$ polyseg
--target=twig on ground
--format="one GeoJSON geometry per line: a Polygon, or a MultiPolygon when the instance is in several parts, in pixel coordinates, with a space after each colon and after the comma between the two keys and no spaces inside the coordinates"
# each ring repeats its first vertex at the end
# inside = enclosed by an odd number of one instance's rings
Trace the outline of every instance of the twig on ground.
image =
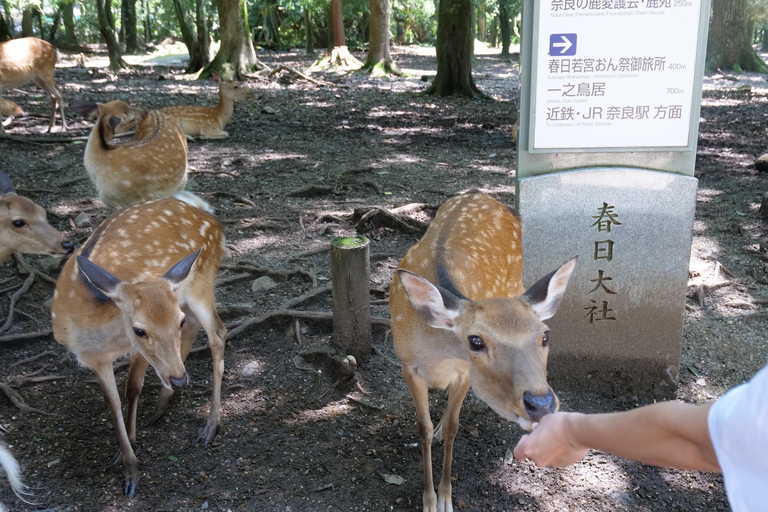
{"type": "Polygon", "coordinates": [[[290,261],[319,254],[330,251],[330,244],[324,246],[308,250],[294,255],[289,257],[284,261],[290,261]]]}
{"type": "Polygon", "coordinates": [[[4,332],[9,329],[13,322],[14,312],[14,307],[20,297],[29,289],[35,278],[35,274],[31,273],[27,278],[20,289],[17,290],[11,297],[8,314],[5,322],[0,328],[0,333],[4,332]]]}
{"type": "Polygon", "coordinates": [[[46,329],[48,330],[37,331],[4,336],[0,337],[0,343],[14,341],[24,340],[31,339],[40,338],[48,336],[52,334],[52,329],[46,329]]]}
{"type": "Polygon", "coordinates": [[[34,362],[42,358],[52,356],[56,356],[59,354],[54,351],[45,351],[33,356],[29,357],[16,362],[7,367],[7,371],[15,367],[34,362]]]}
{"type": "Polygon", "coordinates": [[[17,408],[23,413],[32,412],[48,416],[54,416],[52,414],[27,405],[21,395],[12,388],[6,383],[0,383],[0,388],[17,408]]]}

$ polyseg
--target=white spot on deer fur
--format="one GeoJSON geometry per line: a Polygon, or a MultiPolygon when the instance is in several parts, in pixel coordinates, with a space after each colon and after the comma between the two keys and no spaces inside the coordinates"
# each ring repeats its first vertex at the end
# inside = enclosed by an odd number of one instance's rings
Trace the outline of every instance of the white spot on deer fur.
{"type": "Polygon", "coordinates": [[[69,294],[68,295],[70,299],[75,299],[76,297],[76,292],[74,290],[70,290],[69,294]]]}
{"type": "Polygon", "coordinates": [[[56,314],[52,312],[51,315],[52,318],[56,318],[56,314]]]}
{"type": "Polygon", "coordinates": [[[400,314],[395,317],[396,322],[397,321],[401,321],[405,319],[405,315],[401,314],[400,314]]]}
{"type": "Polygon", "coordinates": [[[124,186],[129,187],[130,187],[132,183],[131,182],[130,180],[124,180],[121,182],[124,186]]]}

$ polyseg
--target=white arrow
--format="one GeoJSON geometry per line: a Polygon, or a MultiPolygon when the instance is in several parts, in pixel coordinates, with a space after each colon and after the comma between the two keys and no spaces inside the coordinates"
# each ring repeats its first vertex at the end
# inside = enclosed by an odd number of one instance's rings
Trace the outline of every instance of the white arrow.
{"type": "Polygon", "coordinates": [[[568,51],[573,44],[572,43],[569,39],[564,36],[561,36],[562,42],[558,43],[553,43],[552,47],[559,48],[563,48],[561,51],[561,55],[568,51]]]}

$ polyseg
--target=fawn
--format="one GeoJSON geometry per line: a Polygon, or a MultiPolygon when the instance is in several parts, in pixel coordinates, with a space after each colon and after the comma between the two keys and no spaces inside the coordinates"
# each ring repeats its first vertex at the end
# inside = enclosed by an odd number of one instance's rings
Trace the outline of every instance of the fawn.
{"type": "MultiPolygon", "coordinates": [[[[54,80],[54,70],[59,58],[58,52],[49,42],[33,37],[25,37],[0,43],[0,99],[2,99],[2,89],[7,88],[21,86],[32,80],[49,95],[51,103],[51,112],[48,132],[52,131],[55,121],[55,116],[57,104],[60,110],[62,122],[62,130],[66,133],[67,129],[63,98],[54,80]]],[[[3,112],[0,112],[0,134],[4,133],[2,122],[3,112]]]]}
{"type": "Polygon", "coordinates": [[[90,102],[75,102],[68,106],[86,119],[96,119],[96,123],[89,137],[85,150],[84,163],[90,177],[98,191],[99,199],[109,208],[118,209],[140,201],[169,197],[185,187],[187,178],[187,146],[185,137],[175,120],[161,111],[150,111],[130,106],[118,100],[103,104],[90,102]],[[135,127],[134,140],[124,143],[112,143],[115,135],[129,131],[135,127]]]}
{"type": "Polygon", "coordinates": [[[399,266],[390,289],[391,324],[395,350],[402,363],[402,372],[413,397],[422,449],[424,477],[423,508],[424,512],[451,511],[451,468],[453,445],[458,428],[460,408],[469,387],[499,415],[528,429],[543,416],[557,411],[559,403],[546,378],[549,332],[543,321],[555,315],[576,262],[575,257],[525,291],[522,282],[521,224],[517,214],[496,200],[480,193],[454,197],[441,206],[422,239],[408,251],[399,266]],[[442,419],[435,431],[429,413],[428,388],[448,389],[447,405],[442,419]],[[436,496],[432,478],[431,441],[442,434],[445,443],[442,475],[436,496]]]}
{"type": "Polygon", "coordinates": [[[53,332],[55,339],[75,354],[81,364],[94,371],[114,420],[125,474],[125,494],[133,497],[138,481],[138,465],[133,446],[136,441],[137,403],[149,364],[154,368],[163,386],[150,423],[154,423],[165,413],[175,389],[187,385],[189,380],[184,363],[201,326],[207,334],[213,361],[213,391],[208,419],[199,439],[206,446],[213,440],[220,424],[220,400],[226,330],[215,309],[214,278],[226,249],[223,228],[215,217],[179,199],[167,198],[138,204],[120,210],[104,221],[65,266],[57,282],[52,305],[53,332]],[[113,369],[113,362],[123,354],[130,354],[130,367],[125,393],[128,404],[127,421],[123,420],[119,395],[113,369]]]}
{"type": "Polygon", "coordinates": [[[229,134],[223,130],[233,115],[234,101],[251,99],[253,95],[249,89],[235,84],[233,80],[224,80],[214,71],[212,75],[215,82],[219,84],[219,104],[214,107],[192,106],[176,106],[166,107],[161,110],[178,118],[181,127],[186,136],[219,139],[227,138],[229,134]]]}
{"type": "Polygon", "coordinates": [[[26,253],[35,254],[46,254],[61,257],[73,251],[74,245],[57,230],[47,222],[45,210],[26,197],[17,195],[12,183],[6,174],[0,171],[0,265],[16,250],[26,253]]]}

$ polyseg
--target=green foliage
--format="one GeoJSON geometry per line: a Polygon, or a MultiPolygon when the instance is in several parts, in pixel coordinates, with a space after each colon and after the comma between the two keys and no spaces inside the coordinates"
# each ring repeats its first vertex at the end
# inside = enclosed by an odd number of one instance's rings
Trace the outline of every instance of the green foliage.
{"type": "Polygon", "coordinates": [[[437,21],[437,0],[391,0],[392,18],[391,24],[395,37],[395,41],[399,44],[434,44],[436,35],[437,21]]]}

